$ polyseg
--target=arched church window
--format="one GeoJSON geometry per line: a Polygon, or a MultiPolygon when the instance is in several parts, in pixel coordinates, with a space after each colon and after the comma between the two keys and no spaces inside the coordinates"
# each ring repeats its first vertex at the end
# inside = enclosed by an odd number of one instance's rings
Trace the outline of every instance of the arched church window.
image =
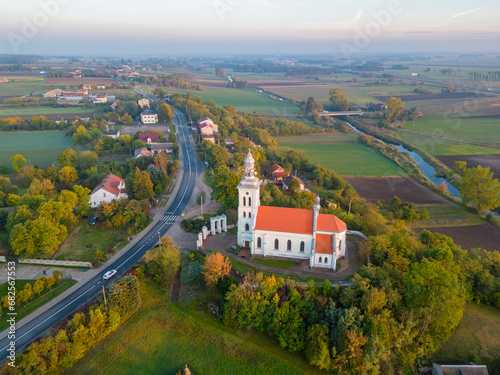
{"type": "Polygon", "coordinates": [[[324,263],[327,264],[328,263],[328,259],[326,256],[324,259],[324,263]]]}
{"type": "Polygon", "coordinates": [[[257,247],[260,248],[262,247],[261,244],[262,246],[261,239],[259,236],[257,239],[257,247]]]}
{"type": "Polygon", "coordinates": [[[322,263],[322,257],[319,257],[319,263],[322,263]]]}
{"type": "Polygon", "coordinates": [[[304,241],[301,241],[300,246],[300,252],[304,252],[305,250],[305,245],[304,241]]]}
{"type": "Polygon", "coordinates": [[[246,218],[246,212],[243,212],[243,217],[246,218]]]}
{"type": "Polygon", "coordinates": [[[248,217],[251,218],[251,212],[249,212],[248,217]]]}
{"type": "Polygon", "coordinates": [[[279,240],[277,239],[275,239],[274,244],[274,248],[275,250],[279,250],[279,240]]]}
{"type": "Polygon", "coordinates": [[[288,240],[287,243],[287,251],[291,251],[292,249],[292,244],[291,240],[288,240]]]}
{"type": "Polygon", "coordinates": [[[248,233],[249,229],[249,224],[245,224],[245,231],[247,231],[248,233]]]}
{"type": "Polygon", "coordinates": [[[249,197],[248,200],[248,205],[251,206],[251,197],[249,197]]]}
{"type": "Polygon", "coordinates": [[[246,197],[243,197],[243,206],[247,205],[246,204],[246,197]]]}

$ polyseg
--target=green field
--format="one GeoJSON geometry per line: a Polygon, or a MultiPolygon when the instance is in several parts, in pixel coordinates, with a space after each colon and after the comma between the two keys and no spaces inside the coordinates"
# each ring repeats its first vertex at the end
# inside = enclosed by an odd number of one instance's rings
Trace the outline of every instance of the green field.
{"type": "MultiPolygon", "coordinates": [[[[75,280],[66,280],[64,283],[58,286],[54,285],[51,290],[44,290],[39,298],[37,294],[34,295],[34,299],[28,304],[21,307],[16,307],[16,312],[17,314],[16,319],[18,321],[27,316],[74,285],[78,282],[75,280]]],[[[16,289],[19,291],[24,288],[25,284],[30,283],[33,285],[36,280],[16,280],[16,289]]],[[[0,298],[7,294],[7,283],[0,285],[0,298]]],[[[5,330],[9,325],[6,319],[0,319],[0,331],[5,330]]]]}
{"type": "Polygon", "coordinates": [[[11,157],[17,154],[21,154],[32,164],[44,168],[48,167],[51,163],[55,163],[56,158],[64,149],[72,148],[74,145],[70,137],[64,137],[65,133],[58,131],[45,131],[43,132],[18,132],[0,133],[0,165],[11,167],[11,157]]]}
{"type": "Polygon", "coordinates": [[[487,147],[445,140],[428,136],[413,134],[412,133],[400,132],[400,136],[406,141],[412,143],[431,155],[465,155],[488,154],[496,154],[500,153],[500,147],[487,147]]]}
{"type": "Polygon", "coordinates": [[[87,114],[92,113],[96,110],[90,108],[72,107],[20,107],[18,108],[0,108],[0,116],[36,116],[40,115],[75,114],[87,114]]]}
{"type": "Polygon", "coordinates": [[[229,105],[233,105],[237,111],[246,112],[254,112],[262,114],[285,115],[297,114],[299,111],[299,107],[293,104],[272,99],[264,93],[259,93],[251,89],[235,89],[223,87],[213,87],[205,86],[203,91],[189,91],[177,89],[165,88],[169,92],[178,92],[182,94],[188,93],[201,97],[204,101],[212,99],[218,106],[229,105]]]}
{"type": "Polygon", "coordinates": [[[280,374],[287,375],[312,373],[323,374],[316,368],[309,366],[303,358],[279,348],[276,342],[270,337],[245,331],[238,331],[227,328],[212,315],[205,311],[197,311],[198,302],[187,305],[165,302],[165,292],[151,282],[141,282],[143,304],[140,310],[114,332],[86,354],[74,367],[68,370],[65,374],[106,374],[119,375],[132,374],[136,375],[147,374],[175,374],[187,364],[194,374],[215,374],[219,375],[230,374],[280,374]]]}
{"type": "Polygon", "coordinates": [[[325,134],[321,135],[277,138],[278,146],[303,151],[310,157],[312,162],[320,164],[342,176],[377,177],[386,176],[407,176],[407,174],[393,162],[375,150],[365,145],[358,143],[356,135],[334,134],[325,134]]]}
{"type": "Polygon", "coordinates": [[[11,80],[10,78],[8,82],[4,82],[0,83],[0,96],[21,96],[28,95],[34,90],[39,87],[43,80],[42,78],[36,79],[31,78],[23,79],[15,78],[11,80]]]}
{"type": "Polygon", "coordinates": [[[500,146],[500,119],[490,118],[473,118],[454,116],[447,117],[444,115],[432,115],[417,120],[414,125],[412,121],[407,121],[404,128],[413,131],[436,135],[447,138],[458,140],[472,141],[490,144],[500,146]]]}
{"type": "Polygon", "coordinates": [[[459,204],[449,202],[445,204],[419,205],[419,208],[425,208],[429,213],[429,219],[424,221],[419,221],[408,223],[408,226],[415,228],[425,228],[448,227],[467,226],[480,225],[484,224],[484,220],[477,215],[467,210],[467,208],[459,204]]]}
{"type": "Polygon", "coordinates": [[[471,303],[465,307],[464,316],[449,340],[441,345],[441,349],[434,355],[433,361],[456,362],[465,362],[472,361],[490,366],[500,364],[500,314],[498,309],[482,305],[475,305],[471,303]]]}

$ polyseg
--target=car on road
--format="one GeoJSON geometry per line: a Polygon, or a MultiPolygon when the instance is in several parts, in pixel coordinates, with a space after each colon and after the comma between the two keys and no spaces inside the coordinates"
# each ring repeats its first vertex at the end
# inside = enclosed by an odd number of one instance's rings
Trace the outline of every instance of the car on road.
{"type": "Polygon", "coordinates": [[[117,274],[117,270],[113,269],[108,271],[103,275],[103,279],[106,280],[110,279],[112,277],[117,274]]]}
{"type": "Polygon", "coordinates": [[[91,225],[95,225],[99,218],[96,216],[95,216],[91,219],[90,224],[91,225]]]}

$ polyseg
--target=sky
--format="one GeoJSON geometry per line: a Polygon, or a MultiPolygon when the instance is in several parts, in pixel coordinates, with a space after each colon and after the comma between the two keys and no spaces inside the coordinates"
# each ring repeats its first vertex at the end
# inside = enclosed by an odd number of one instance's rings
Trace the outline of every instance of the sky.
{"type": "Polygon", "coordinates": [[[17,54],[127,56],[224,55],[245,54],[342,54],[347,55],[376,52],[452,52],[465,53],[500,52],[500,0],[228,0],[144,0],[140,1],[114,0],[30,0],[16,1],[0,0],[0,54],[17,54]]]}

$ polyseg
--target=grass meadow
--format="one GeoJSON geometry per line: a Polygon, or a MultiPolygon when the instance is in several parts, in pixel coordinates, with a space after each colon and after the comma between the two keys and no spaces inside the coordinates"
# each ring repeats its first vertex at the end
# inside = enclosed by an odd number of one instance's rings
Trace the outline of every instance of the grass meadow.
{"type": "Polygon", "coordinates": [[[434,355],[433,360],[445,362],[467,362],[471,361],[491,366],[500,365],[500,315],[498,310],[492,307],[481,305],[468,304],[465,308],[463,318],[457,327],[453,332],[451,338],[446,342],[441,345],[441,349],[434,355]]]}
{"type": "Polygon", "coordinates": [[[28,95],[39,87],[43,80],[42,78],[38,78],[26,77],[25,79],[21,78],[17,78],[9,79],[9,81],[0,83],[0,96],[21,96],[28,95]]]}
{"type": "Polygon", "coordinates": [[[488,154],[500,154],[500,147],[487,147],[453,141],[449,141],[428,136],[409,133],[404,132],[400,132],[400,136],[406,141],[412,143],[431,155],[465,155],[488,154]]]}
{"type": "Polygon", "coordinates": [[[493,145],[500,146],[500,120],[493,118],[472,118],[455,116],[446,118],[444,115],[432,115],[417,120],[414,125],[413,121],[408,121],[405,125],[405,129],[457,140],[474,141],[493,145]]]}
{"type": "Polygon", "coordinates": [[[96,110],[91,108],[71,107],[20,107],[18,108],[0,108],[0,117],[4,117],[8,116],[12,117],[17,116],[37,116],[41,115],[74,114],[87,114],[92,113],[96,110]]]}
{"type": "Polygon", "coordinates": [[[64,136],[65,132],[55,131],[44,131],[42,132],[17,132],[1,133],[0,138],[0,165],[11,167],[11,157],[17,154],[21,154],[32,164],[44,168],[48,167],[51,163],[55,163],[56,157],[63,151],[74,146],[71,138],[64,136]]]}
{"type": "Polygon", "coordinates": [[[212,99],[218,106],[229,105],[233,105],[237,111],[246,112],[255,112],[260,114],[283,115],[291,115],[299,113],[299,107],[293,104],[272,99],[267,95],[263,93],[259,93],[251,89],[236,89],[224,87],[216,87],[204,86],[204,91],[189,91],[177,89],[165,88],[169,92],[177,92],[183,94],[188,93],[201,97],[204,101],[212,99]]]}
{"type": "Polygon", "coordinates": [[[391,176],[408,176],[405,172],[392,161],[377,151],[365,145],[358,143],[356,135],[336,134],[323,134],[319,135],[281,138],[277,138],[278,146],[303,151],[310,157],[313,162],[320,164],[342,176],[374,177],[391,176]]]}
{"type": "Polygon", "coordinates": [[[166,293],[152,282],[141,282],[142,298],[143,303],[141,309],[124,323],[113,333],[91,350],[72,368],[65,374],[92,374],[99,373],[105,375],[175,374],[187,364],[191,371],[196,374],[280,374],[287,375],[312,373],[321,374],[319,370],[308,365],[303,358],[281,349],[272,338],[251,332],[234,330],[226,327],[212,315],[205,311],[198,311],[196,301],[188,305],[180,303],[169,303],[165,301],[166,293]]]}
{"type": "Polygon", "coordinates": [[[478,215],[471,212],[464,206],[452,202],[444,204],[419,205],[419,208],[425,208],[429,213],[429,219],[424,221],[419,221],[408,223],[409,226],[415,228],[425,228],[448,227],[470,226],[477,225],[481,225],[485,223],[484,219],[480,218],[478,215]]]}

